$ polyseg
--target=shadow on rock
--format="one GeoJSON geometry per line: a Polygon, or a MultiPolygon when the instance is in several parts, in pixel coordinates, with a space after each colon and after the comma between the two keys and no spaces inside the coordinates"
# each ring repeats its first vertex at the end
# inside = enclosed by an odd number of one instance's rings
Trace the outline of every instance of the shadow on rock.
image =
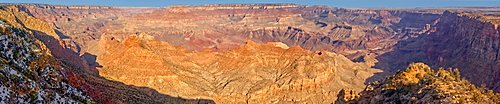
{"type": "Polygon", "coordinates": [[[107,104],[112,103],[155,103],[159,104],[168,103],[194,103],[211,104],[216,103],[212,100],[202,99],[186,99],[178,97],[173,97],[168,95],[162,94],[155,90],[150,88],[145,87],[141,87],[126,85],[123,83],[107,79],[101,76],[97,73],[96,66],[100,66],[99,63],[95,62],[97,56],[89,54],[85,54],[81,57],[75,52],[61,46],[60,41],[51,36],[39,31],[31,30],[34,34],[35,38],[43,42],[52,53],[51,54],[57,59],[64,69],[60,71],[66,75],[66,80],[71,84],[84,92],[91,97],[98,103],[103,103],[107,104]]]}
{"type": "Polygon", "coordinates": [[[376,58],[379,62],[375,64],[374,68],[383,70],[383,72],[379,73],[375,73],[375,75],[371,77],[366,80],[365,84],[376,81],[385,79],[386,76],[389,76],[394,74],[400,70],[404,70],[409,64],[413,63],[422,62],[426,64],[433,64],[425,59],[426,55],[424,51],[423,53],[424,36],[418,36],[420,37],[411,38],[404,40],[398,41],[398,42],[395,46],[394,50],[383,54],[376,57],[376,58]]]}

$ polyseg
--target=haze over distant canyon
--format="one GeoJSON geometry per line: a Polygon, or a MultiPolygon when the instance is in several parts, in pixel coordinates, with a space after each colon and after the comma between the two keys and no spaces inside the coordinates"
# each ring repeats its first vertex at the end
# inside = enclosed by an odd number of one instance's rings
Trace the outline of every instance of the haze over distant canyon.
{"type": "MultiPolygon", "coordinates": [[[[436,8],[344,8],[290,4],[221,4],[199,5],[176,5],[165,7],[148,7],[78,6],[35,4],[1,4],[2,36],[5,43],[2,55],[2,80],[0,88],[10,88],[11,93],[15,89],[26,93],[18,93],[17,99],[29,98],[31,87],[21,88],[15,84],[3,84],[11,81],[44,82],[44,84],[35,84],[39,95],[35,97],[63,95],[62,99],[78,99],[74,102],[86,103],[162,103],[166,102],[179,103],[367,103],[384,102],[415,103],[451,103],[457,101],[493,103],[499,101],[500,82],[500,7],[458,7],[436,8]],[[12,78],[6,73],[19,72],[21,77],[12,78]],[[71,90],[52,91],[57,88],[74,90],[71,96],[66,93],[71,90]],[[60,83],[67,87],[56,87],[50,83],[60,83]],[[48,73],[55,73],[50,77],[37,78],[48,73]],[[44,93],[39,91],[56,92],[60,95],[44,93]],[[441,67],[458,69],[439,70],[441,67]],[[53,77],[61,80],[48,81],[53,77]],[[50,68],[49,72],[39,70],[50,68]],[[19,58],[27,58],[18,63],[19,58]]],[[[20,100],[5,100],[0,92],[1,101],[15,103],[20,100]]],[[[49,98],[31,101],[56,101],[49,98]]]]}

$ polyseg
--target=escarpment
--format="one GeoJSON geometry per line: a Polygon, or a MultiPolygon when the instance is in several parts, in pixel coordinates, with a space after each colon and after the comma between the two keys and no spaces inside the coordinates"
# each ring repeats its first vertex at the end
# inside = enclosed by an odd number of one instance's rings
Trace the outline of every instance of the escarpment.
{"type": "Polygon", "coordinates": [[[425,42],[423,50],[426,54],[426,59],[436,60],[432,62],[437,66],[454,67],[458,67],[462,68],[463,76],[474,81],[471,82],[478,85],[485,84],[496,91],[500,90],[498,88],[499,84],[497,84],[500,80],[499,72],[500,68],[500,36],[498,27],[499,23],[498,21],[499,17],[489,16],[484,16],[483,14],[475,13],[461,13],[445,12],[436,25],[436,32],[430,33],[425,42]],[[480,79],[475,79],[480,77],[480,79]]]}
{"type": "Polygon", "coordinates": [[[414,15],[399,15],[407,12],[398,12],[390,10],[357,10],[319,6],[310,6],[291,4],[227,4],[221,5],[181,6],[171,6],[163,8],[134,8],[99,6],[77,6],[80,8],[66,8],[58,6],[44,5],[21,5],[26,12],[53,25],[63,35],[67,47],[78,53],[83,54],[88,50],[89,44],[98,40],[102,34],[111,35],[118,39],[123,40],[130,34],[141,33],[147,33],[163,41],[186,47],[191,52],[197,52],[209,47],[215,51],[225,51],[243,45],[246,40],[252,40],[258,43],[275,42],[283,42],[290,45],[298,45],[310,50],[325,50],[337,52],[347,55],[364,50],[376,50],[391,46],[397,41],[397,34],[403,34],[410,31],[416,31],[427,24],[431,24],[438,14],[426,14],[428,22],[408,20],[404,22],[416,29],[408,29],[401,27],[391,27],[391,25],[402,24],[398,22],[414,15]],[[146,12],[137,12],[143,10],[146,12]]]}
{"type": "Polygon", "coordinates": [[[53,30],[55,35],[61,39],[64,46],[63,47],[70,49],[75,52],[79,53],[81,51],[85,49],[85,45],[97,39],[99,39],[101,34],[103,34],[101,28],[110,22],[122,17],[131,16],[132,14],[139,13],[148,12],[156,8],[138,7],[125,7],[103,6],[82,5],[78,6],[55,5],[37,4],[25,4],[19,5],[19,4],[15,6],[21,11],[25,12],[29,15],[41,20],[42,20],[54,28],[53,30]]]}
{"type": "Polygon", "coordinates": [[[435,23],[427,25],[424,33],[411,35],[405,40],[401,40],[394,47],[394,51],[388,52],[381,55],[377,58],[380,62],[376,66],[377,68],[386,69],[397,69],[404,68],[405,65],[414,62],[423,62],[433,67],[447,67],[460,68],[462,76],[467,79],[471,80],[471,83],[478,85],[484,84],[487,87],[492,89],[498,92],[498,78],[497,74],[499,68],[498,63],[499,45],[498,17],[490,14],[478,13],[461,13],[446,11],[434,22],[435,23]]]}

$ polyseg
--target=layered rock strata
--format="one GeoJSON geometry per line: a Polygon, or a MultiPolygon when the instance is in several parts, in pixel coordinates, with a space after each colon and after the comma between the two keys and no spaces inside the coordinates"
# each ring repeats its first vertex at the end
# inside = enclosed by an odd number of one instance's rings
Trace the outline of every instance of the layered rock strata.
{"type": "Polygon", "coordinates": [[[461,68],[462,74],[465,78],[473,80],[472,83],[479,85],[484,84],[497,91],[500,91],[499,87],[500,77],[500,38],[499,17],[493,16],[485,16],[484,14],[476,13],[461,13],[445,12],[441,17],[435,27],[437,31],[430,33],[425,42],[423,50],[426,54],[426,59],[433,60],[436,61],[431,61],[435,66],[452,67],[461,68]]]}
{"type": "Polygon", "coordinates": [[[355,63],[346,58],[342,55],[325,51],[312,52],[301,48],[300,46],[290,47],[283,43],[273,42],[265,44],[258,44],[248,40],[245,45],[228,51],[214,52],[209,48],[197,53],[188,53],[187,49],[179,46],[174,46],[166,42],[159,41],[152,36],[144,34],[130,35],[127,39],[120,41],[111,38],[101,39],[103,47],[106,47],[106,51],[97,56],[97,62],[103,67],[98,69],[102,76],[131,85],[149,87],[157,90],[162,93],[170,95],[188,98],[197,98],[212,99],[218,103],[290,103],[294,102],[311,103],[331,103],[336,100],[335,96],[340,89],[345,88],[352,88],[358,91],[363,88],[365,79],[379,71],[371,68],[369,64],[363,63],[355,63]]]}

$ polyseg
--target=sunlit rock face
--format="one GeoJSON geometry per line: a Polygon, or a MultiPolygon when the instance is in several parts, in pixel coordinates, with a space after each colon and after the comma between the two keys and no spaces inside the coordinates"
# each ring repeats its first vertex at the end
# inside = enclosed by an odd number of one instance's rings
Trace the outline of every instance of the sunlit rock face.
{"type": "Polygon", "coordinates": [[[138,35],[132,35],[123,41],[109,40],[100,40],[105,41],[107,49],[103,54],[98,56],[97,62],[104,67],[98,69],[101,75],[128,84],[138,86],[146,86],[157,90],[161,93],[188,98],[197,98],[212,99],[216,102],[221,103],[289,103],[293,102],[326,103],[332,103],[336,100],[335,96],[340,89],[345,88],[352,88],[359,91],[364,87],[364,80],[380,70],[370,68],[366,63],[356,63],[346,58],[342,55],[325,51],[321,51],[313,52],[303,49],[299,46],[289,47],[282,43],[275,42],[264,44],[258,44],[252,41],[247,41],[245,45],[230,50],[218,52],[213,52],[210,48],[197,53],[190,53],[182,47],[172,45],[166,42],[160,41],[145,34],[138,35]]]}
{"type": "Polygon", "coordinates": [[[500,101],[498,93],[494,94],[492,90],[488,90],[483,87],[478,87],[472,84],[467,80],[461,78],[460,73],[457,69],[451,69],[445,70],[441,68],[437,70],[433,70],[428,66],[422,63],[411,63],[405,70],[401,71],[394,75],[388,77],[384,80],[371,83],[361,92],[357,94],[353,91],[348,89],[344,90],[339,96],[339,98],[336,103],[499,103],[500,101]]]}

